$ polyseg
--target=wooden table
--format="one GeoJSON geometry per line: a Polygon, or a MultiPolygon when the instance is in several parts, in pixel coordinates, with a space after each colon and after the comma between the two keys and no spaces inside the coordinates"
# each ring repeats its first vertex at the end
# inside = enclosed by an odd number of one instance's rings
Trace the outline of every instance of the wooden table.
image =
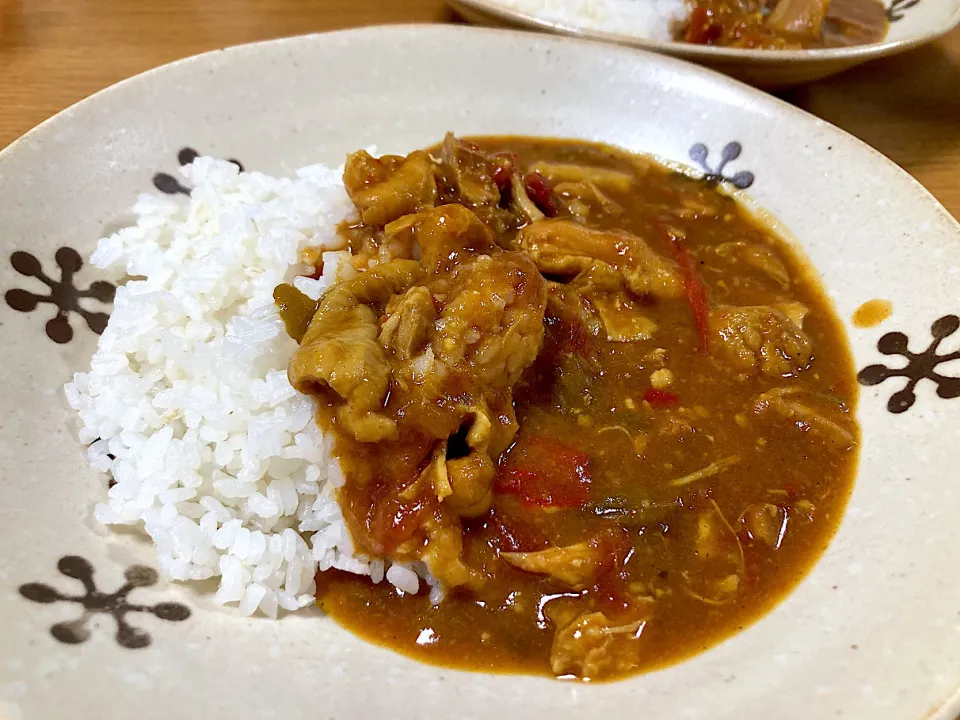
{"type": "MultiPolygon", "coordinates": [[[[0,148],[54,113],[96,91],[126,77],[175,59],[220,47],[274,37],[377,23],[457,20],[440,0],[115,0],[0,0],[0,148]]],[[[956,217],[960,217],[960,29],[932,45],[889,59],[877,61],[835,78],[784,93],[783,97],[856,135],[897,162],[927,187],[956,217]]]]}

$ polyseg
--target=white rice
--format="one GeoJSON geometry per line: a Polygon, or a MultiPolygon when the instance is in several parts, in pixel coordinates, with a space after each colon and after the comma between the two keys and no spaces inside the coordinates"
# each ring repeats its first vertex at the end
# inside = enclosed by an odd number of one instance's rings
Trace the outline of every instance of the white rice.
{"type": "Polygon", "coordinates": [[[671,40],[671,27],[684,18],[688,11],[684,0],[499,0],[501,5],[522,13],[565,26],[633,36],[647,39],[665,41],[671,40]]]}
{"type": "Polygon", "coordinates": [[[135,205],[136,225],[101,240],[90,261],[100,269],[117,268],[134,278],[117,289],[113,312],[87,373],[78,373],[64,389],[69,403],[78,413],[91,467],[111,474],[116,482],[94,513],[102,523],[140,526],[153,540],[162,572],[176,580],[198,580],[219,576],[218,603],[236,603],[245,615],[258,611],[275,618],[279,609],[294,610],[313,602],[315,572],[333,567],[371,576],[377,583],[385,576],[404,591],[416,592],[420,576],[429,577],[423,565],[385,567],[384,560],[356,555],[333,492],[345,478],[331,455],[331,442],[316,428],[312,400],[297,393],[287,381],[286,366],[296,344],[287,336],[271,295],[276,285],[287,280],[315,299],[336,280],[346,254],[334,228],[354,211],[341,183],[341,171],[318,165],[302,168],[294,179],[240,172],[232,163],[202,157],[181,171],[195,188],[189,200],[144,194],[135,205]],[[301,252],[312,245],[324,248],[324,273],[318,281],[302,276],[301,252]]]}

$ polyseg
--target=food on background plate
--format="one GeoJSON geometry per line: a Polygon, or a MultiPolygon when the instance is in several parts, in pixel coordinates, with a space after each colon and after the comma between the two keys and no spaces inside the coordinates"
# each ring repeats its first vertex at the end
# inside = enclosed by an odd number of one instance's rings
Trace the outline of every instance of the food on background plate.
{"type": "Polygon", "coordinates": [[[889,26],[886,7],[880,0],[642,0],[601,0],[503,0],[504,6],[549,22],[615,34],[626,34],[658,41],[676,40],[690,43],[745,48],[786,50],[850,46],[882,41],[889,26]]]}
{"type": "Polygon", "coordinates": [[[676,31],[676,39],[691,43],[746,48],[784,50],[841,47],[879,42],[885,37],[889,26],[886,7],[878,0],[691,0],[694,9],[676,31]]]}
{"type": "Polygon", "coordinates": [[[857,387],[842,328],[813,276],[793,250],[717,186],[608,146],[575,141],[508,137],[463,139],[448,135],[440,145],[406,155],[350,154],[341,175],[315,165],[291,180],[272,178],[204,158],[184,170],[197,187],[189,201],[141,198],[138,225],[102,241],[93,259],[101,267],[120,262],[134,279],[123,286],[89,373],[78,374],[66,393],[81,415],[92,464],[117,480],[96,516],[107,523],[144,524],[167,574],[182,580],[220,576],[219,600],[271,615],[316,601],[337,621],[363,636],[423,660],[457,667],[605,680],[675,662],[728,636],[770,608],[808,571],[835,531],[853,480],[859,431],[853,416],[857,387]]]}
{"type": "Polygon", "coordinates": [[[567,26],[612,33],[628,32],[636,36],[665,41],[672,40],[671,27],[682,21],[689,11],[685,4],[686,0],[646,0],[642,3],[631,0],[498,0],[497,4],[542,20],[567,26]]]}

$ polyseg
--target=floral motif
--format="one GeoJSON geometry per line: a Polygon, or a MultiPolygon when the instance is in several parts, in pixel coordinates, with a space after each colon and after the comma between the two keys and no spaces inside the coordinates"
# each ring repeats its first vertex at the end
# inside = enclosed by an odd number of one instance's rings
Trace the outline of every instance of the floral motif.
{"type": "Polygon", "coordinates": [[[858,379],[861,384],[868,386],[878,385],[890,378],[899,377],[907,378],[907,384],[888,399],[887,408],[891,413],[903,413],[916,403],[915,389],[920,380],[927,379],[935,383],[939,398],[950,399],[960,397],[960,378],[941,375],[937,371],[938,366],[949,361],[960,359],[960,350],[941,355],[936,353],[942,341],[960,329],[960,319],[955,315],[945,315],[934,322],[931,327],[932,341],[926,349],[919,353],[911,352],[908,347],[909,339],[905,334],[898,332],[887,333],[878,340],[877,350],[885,355],[900,355],[908,361],[904,368],[891,368],[882,364],[870,365],[859,372],[858,379]]]}
{"type": "Polygon", "coordinates": [[[708,163],[709,149],[705,144],[701,143],[694,144],[689,151],[689,157],[704,171],[706,180],[713,183],[728,182],[740,190],[748,188],[754,183],[755,175],[750,171],[741,171],[731,175],[724,174],[724,170],[730,162],[737,159],[741,155],[742,147],[739,142],[730,142],[722,149],[719,163],[712,169],[708,163]]]}
{"type": "Polygon", "coordinates": [[[82,595],[66,594],[44,583],[31,583],[20,586],[19,592],[26,599],[39,603],[71,602],[80,605],[83,611],[80,617],[74,620],[55,624],[50,629],[51,634],[60,642],[68,644],[84,643],[90,636],[88,622],[93,615],[100,613],[112,615],[117,625],[116,642],[125,648],[136,649],[147,647],[153,641],[147,632],[129,625],[126,620],[126,615],[133,612],[150,613],[163,620],[180,622],[190,617],[192,611],[182,603],[166,602],[150,606],[129,603],[128,597],[135,588],[152,586],[157,582],[158,574],[154,569],[140,565],[133,565],[124,572],[126,583],[112,593],[105,593],[98,590],[93,578],[94,572],[92,565],[84,558],[76,556],[65,556],[58,562],[58,569],[62,574],[80,581],[86,592],[82,595]]]}
{"type": "MultiPolygon", "coordinates": [[[[191,190],[185,186],[174,176],[164,173],[156,173],[153,178],[153,184],[160,191],[166,194],[180,194],[189,195],[191,190]]],[[[193,162],[200,154],[192,148],[186,147],[180,150],[177,156],[180,166],[184,166],[193,162]]],[[[241,172],[245,169],[237,159],[230,159],[229,161],[238,166],[241,172]]]]}
{"type": "Polygon", "coordinates": [[[68,316],[73,312],[81,316],[92,331],[101,335],[108,321],[108,313],[88,311],[78,303],[82,298],[91,298],[106,304],[112,303],[116,287],[107,281],[95,281],[85,290],[77,288],[73,277],[83,266],[82,258],[77,251],[69,247],[62,247],[56,251],[55,260],[60,269],[60,281],[54,280],[44,272],[40,260],[30,252],[16,251],[10,257],[11,266],[21,275],[37,278],[49,288],[49,294],[41,295],[22,289],[11,289],[4,295],[7,305],[18,312],[32,312],[40,304],[48,303],[55,305],[58,310],[56,316],[46,323],[46,333],[51,340],[60,344],[69,343],[74,335],[68,316]]]}
{"type": "Polygon", "coordinates": [[[921,0],[893,0],[887,10],[887,17],[890,22],[895,22],[903,19],[905,11],[917,5],[921,0]]]}

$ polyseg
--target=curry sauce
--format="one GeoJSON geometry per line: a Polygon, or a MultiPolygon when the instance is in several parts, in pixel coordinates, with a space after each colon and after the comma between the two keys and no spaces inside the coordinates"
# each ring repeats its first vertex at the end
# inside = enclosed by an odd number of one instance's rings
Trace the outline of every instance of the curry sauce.
{"type": "Polygon", "coordinates": [[[332,434],[345,481],[338,498],[359,553],[385,557],[429,575],[439,587],[406,594],[390,584],[336,570],[317,576],[318,604],[339,623],[366,639],[430,663],[459,668],[606,680],[661,667],[702,651],[758,619],[791,590],[817,561],[839,524],[854,479],[859,433],[854,414],[858,386],[842,326],[813,274],[794,250],[718,186],[669,169],[646,157],[586,142],[513,138],[448,139],[443,145],[405,158],[352,155],[344,179],[362,219],[342,229],[359,273],[295,316],[296,298],[283,291],[285,319],[301,346],[289,369],[293,385],[318,397],[320,427],[332,434]]]}

